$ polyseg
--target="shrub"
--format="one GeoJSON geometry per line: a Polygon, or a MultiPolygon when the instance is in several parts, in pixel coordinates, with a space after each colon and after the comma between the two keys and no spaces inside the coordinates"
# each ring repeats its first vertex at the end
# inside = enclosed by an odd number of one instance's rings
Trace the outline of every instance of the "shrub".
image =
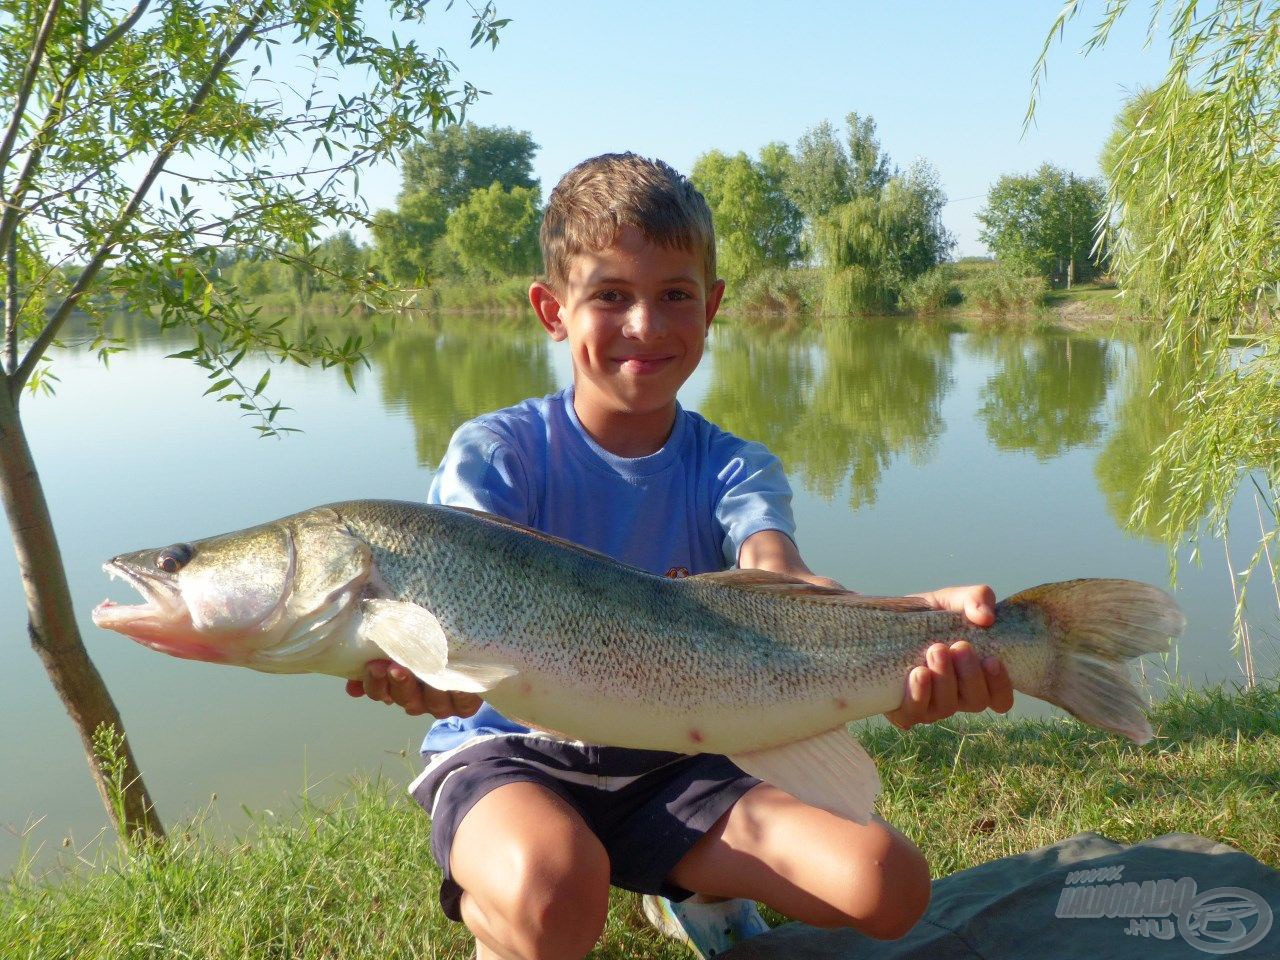
{"type": "Polygon", "coordinates": [[[899,295],[899,303],[902,308],[920,316],[936,314],[942,307],[959,302],[959,293],[954,284],[950,265],[943,264],[933,268],[909,281],[902,288],[899,295]]]}
{"type": "Polygon", "coordinates": [[[961,282],[961,291],[965,302],[984,314],[997,317],[1030,310],[1044,304],[1048,284],[1044,278],[1030,273],[1024,265],[1003,261],[996,261],[988,268],[974,271],[961,282]]]}
{"type": "Polygon", "coordinates": [[[752,313],[765,313],[792,316],[814,310],[820,299],[820,277],[816,271],[808,268],[767,268],[756,271],[736,291],[730,290],[728,304],[731,309],[752,313]]]}

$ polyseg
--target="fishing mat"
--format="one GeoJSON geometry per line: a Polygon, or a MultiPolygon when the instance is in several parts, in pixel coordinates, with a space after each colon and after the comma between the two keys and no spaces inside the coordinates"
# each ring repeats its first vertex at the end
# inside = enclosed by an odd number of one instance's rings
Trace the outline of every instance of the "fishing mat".
{"type": "Polygon", "coordinates": [[[933,882],[931,903],[924,918],[903,938],[892,942],[875,941],[850,930],[826,931],[793,922],[742,943],[720,956],[722,960],[1077,960],[1201,960],[1210,955],[1227,955],[1244,960],[1280,960],[1280,873],[1236,849],[1196,835],[1175,832],[1127,847],[1087,831],[1049,846],[982,864],[933,882]]]}

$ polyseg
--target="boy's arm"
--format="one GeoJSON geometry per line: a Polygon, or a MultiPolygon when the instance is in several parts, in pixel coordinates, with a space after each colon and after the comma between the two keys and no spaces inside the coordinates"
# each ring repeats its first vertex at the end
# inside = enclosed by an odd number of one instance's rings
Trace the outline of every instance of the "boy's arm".
{"type": "MultiPolygon", "coordinates": [[[[959,712],[980,712],[989,708],[1001,713],[1008,712],[1013,702],[1012,685],[1005,666],[995,657],[980,658],[967,640],[950,644],[935,643],[926,652],[926,665],[912,669],[905,680],[903,699],[899,707],[884,715],[896,726],[906,730],[917,723],[931,723],[959,712]]],[[[738,552],[739,567],[769,570],[819,585],[841,587],[836,581],[814,574],[804,562],[793,540],[781,531],[763,530],[747,538],[738,552]]],[[[949,587],[913,595],[924,599],[937,609],[962,613],[977,626],[987,627],[994,623],[995,595],[988,585],[949,587]]]]}

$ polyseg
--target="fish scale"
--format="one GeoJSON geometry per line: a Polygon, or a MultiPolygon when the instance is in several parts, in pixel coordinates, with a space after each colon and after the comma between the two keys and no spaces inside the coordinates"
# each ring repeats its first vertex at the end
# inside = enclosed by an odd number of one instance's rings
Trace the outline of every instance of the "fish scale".
{"type": "Polygon", "coordinates": [[[658,577],[511,522],[469,510],[391,501],[349,501],[296,514],[252,529],[170,548],[168,559],[186,558],[179,570],[161,570],[157,549],[114,557],[106,569],[131,581],[148,601],[135,608],[106,602],[94,611],[95,622],[174,656],[236,664],[270,672],[319,672],[359,678],[370,659],[391,656],[434,687],[483,694],[498,710],[531,726],[587,742],[634,748],[729,754],[741,767],[818,806],[858,820],[868,817],[878,784],[873,764],[846,730],[847,722],[893,709],[901,700],[903,679],[932,643],[964,640],[1005,662],[1014,688],[1056,704],[1085,721],[1144,743],[1151,735],[1140,698],[1128,680],[1127,661],[1144,653],[1162,651],[1184,625],[1173,599],[1154,587],[1125,580],[1076,580],[1030,588],[997,604],[995,626],[977,629],[960,614],[933,610],[917,598],[870,598],[761,571],[729,571],[677,579],[658,577]]]}

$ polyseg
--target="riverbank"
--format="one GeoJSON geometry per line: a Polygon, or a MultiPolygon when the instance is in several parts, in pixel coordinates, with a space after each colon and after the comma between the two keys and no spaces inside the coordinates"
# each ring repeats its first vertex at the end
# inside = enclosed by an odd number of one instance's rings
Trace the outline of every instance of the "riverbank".
{"type": "MultiPolygon", "coordinates": [[[[965,328],[1060,329],[1108,336],[1129,326],[1141,326],[1144,322],[1125,315],[1115,287],[1082,284],[1071,290],[1047,290],[1042,303],[998,310],[984,309],[960,298],[924,315],[902,312],[886,315],[965,328]]],[[[528,279],[513,279],[482,287],[445,284],[405,292],[401,308],[410,314],[419,312],[504,317],[533,316],[527,300],[528,279]]],[[[761,302],[726,301],[721,311],[722,319],[805,324],[828,319],[800,299],[767,299],[761,302]]],[[[349,301],[339,294],[317,293],[301,307],[292,293],[278,293],[256,298],[252,305],[267,312],[314,317],[338,317],[353,311],[349,301]]]]}
{"type": "MultiPolygon", "coordinates": [[[[289,816],[259,815],[252,836],[234,844],[211,841],[208,823],[175,828],[166,847],[129,854],[118,853],[92,863],[71,860],[60,884],[21,875],[9,878],[0,908],[0,955],[15,960],[108,960],[191,956],[209,960],[361,959],[469,958],[471,942],[461,927],[444,920],[434,897],[439,874],[430,860],[428,823],[396,783],[354,785],[347,795],[327,807],[303,803],[289,816]]],[[[961,717],[904,734],[880,722],[859,730],[885,781],[879,811],[920,845],[938,876],[1091,829],[1125,844],[1175,830],[1197,833],[1235,846],[1276,868],[1280,860],[1280,683],[1273,682],[1249,692],[1175,690],[1151,712],[1157,740],[1142,749],[1067,719],[1013,721],[987,717],[961,717]]],[[[607,930],[595,957],[685,960],[687,953],[646,929],[633,895],[614,892],[607,930]]]]}

